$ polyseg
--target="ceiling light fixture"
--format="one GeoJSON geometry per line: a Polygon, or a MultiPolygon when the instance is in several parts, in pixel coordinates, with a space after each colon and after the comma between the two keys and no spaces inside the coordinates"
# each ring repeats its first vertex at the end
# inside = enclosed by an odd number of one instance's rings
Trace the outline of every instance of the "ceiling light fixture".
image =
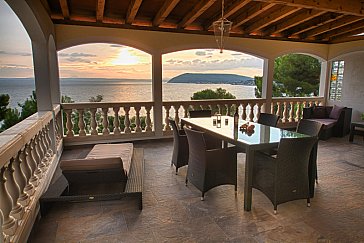
{"type": "Polygon", "coordinates": [[[213,28],[216,41],[220,50],[220,53],[223,53],[224,45],[224,38],[228,37],[232,26],[232,22],[224,18],[224,0],[222,0],[221,18],[218,20],[213,22],[213,28]]]}

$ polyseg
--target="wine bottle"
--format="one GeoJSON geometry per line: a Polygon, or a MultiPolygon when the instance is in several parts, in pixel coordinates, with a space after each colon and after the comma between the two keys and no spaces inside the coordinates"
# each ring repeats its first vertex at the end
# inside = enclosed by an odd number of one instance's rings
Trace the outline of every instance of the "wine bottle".
{"type": "Polygon", "coordinates": [[[237,127],[239,123],[239,119],[238,108],[237,106],[234,116],[234,126],[237,127]]]}

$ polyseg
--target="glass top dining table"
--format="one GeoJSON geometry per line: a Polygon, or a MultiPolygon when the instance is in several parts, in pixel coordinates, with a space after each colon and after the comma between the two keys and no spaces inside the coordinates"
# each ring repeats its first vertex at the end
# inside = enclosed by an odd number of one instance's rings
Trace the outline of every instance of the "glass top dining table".
{"type": "Polygon", "coordinates": [[[216,115],[211,117],[191,118],[181,118],[181,124],[190,126],[201,131],[208,133],[226,142],[236,145],[245,149],[246,157],[245,173],[244,196],[244,211],[251,211],[252,195],[252,183],[253,169],[254,155],[255,151],[268,149],[277,147],[281,138],[295,138],[306,137],[307,135],[302,134],[274,127],[264,125],[252,122],[248,123],[254,125],[254,131],[250,132],[239,130],[240,126],[249,122],[243,120],[239,119],[239,125],[234,127],[234,118],[227,116],[221,116],[221,126],[217,126],[214,121],[216,115]]]}

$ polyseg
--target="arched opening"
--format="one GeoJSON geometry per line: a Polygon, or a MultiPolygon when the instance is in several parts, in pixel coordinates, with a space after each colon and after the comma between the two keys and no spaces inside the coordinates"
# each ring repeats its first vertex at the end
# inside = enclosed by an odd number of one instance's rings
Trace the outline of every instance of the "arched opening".
{"type": "Polygon", "coordinates": [[[103,97],[102,101],[107,102],[146,101],[152,101],[151,86],[151,56],[144,52],[127,46],[112,44],[96,43],[98,44],[85,44],[68,48],[58,52],[58,54],[61,83],[61,95],[70,97],[77,102],[88,102],[92,97],[97,98],[98,95],[103,97]]]}
{"type": "Polygon", "coordinates": [[[0,28],[0,32],[1,36],[0,41],[0,93],[1,99],[0,130],[4,130],[19,122],[27,117],[37,111],[36,101],[33,92],[35,89],[33,59],[31,44],[31,41],[27,32],[17,16],[4,0],[0,0],[0,19],[1,23],[0,28]]]}
{"type": "Polygon", "coordinates": [[[298,53],[290,53],[277,57],[274,62],[273,87],[272,97],[307,97],[318,96],[320,87],[321,67],[321,60],[317,58],[310,55],[298,53]]]}
{"type": "MultiPolygon", "coordinates": [[[[195,93],[203,90],[210,89],[215,91],[219,88],[225,90],[237,99],[243,99],[254,98],[254,88],[255,84],[254,80],[255,76],[262,76],[263,72],[263,60],[259,58],[240,52],[226,50],[221,54],[218,49],[192,49],[163,54],[163,101],[172,101],[191,100],[195,93]]],[[[194,98],[197,98],[196,94],[194,98]]]]}

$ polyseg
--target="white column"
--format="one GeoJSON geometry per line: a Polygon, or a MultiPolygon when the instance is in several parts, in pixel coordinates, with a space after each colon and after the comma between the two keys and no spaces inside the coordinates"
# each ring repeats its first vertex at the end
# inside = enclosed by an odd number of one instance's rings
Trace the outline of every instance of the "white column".
{"type": "Polygon", "coordinates": [[[162,57],[161,53],[154,53],[152,56],[152,92],[154,105],[153,110],[153,114],[154,126],[155,134],[158,138],[159,137],[163,135],[163,112],[162,93],[162,57]]]}
{"type": "Polygon", "coordinates": [[[328,61],[322,61],[321,64],[320,82],[319,89],[319,96],[326,98],[324,100],[325,104],[322,105],[326,105],[326,101],[328,100],[328,91],[329,85],[330,79],[329,81],[330,70],[329,66],[330,66],[328,61]]]}
{"type": "Polygon", "coordinates": [[[272,99],[273,89],[273,82],[274,64],[274,60],[275,59],[271,58],[269,59],[265,59],[264,62],[263,73],[262,92],[262,98],[266,99],[266,102],[262,109],[263,112],[270,113],[272,99]]]}
{"type": "Polygon", "coordinates": [[[55,104],[60,104],[61,97],[60,90],[59,68],[58,61],[57,52],[55,43],[54,39],[52,35],[51,34],[48,41],[49,53],[49,75],[50,75],[49,79],[51,87],[51,95],[52,103],[55,104]]]}
{"type": "Polygon", "coordinates": [[[53,107],[52,106],[51,91],[50,78],[49,63],[48,46],[46,42],[42,42],[32,42],[33,59],[34,67],[35,85],[36,89],[37,103],[38,112],[43,111],[51,111],[53,107]]]}

